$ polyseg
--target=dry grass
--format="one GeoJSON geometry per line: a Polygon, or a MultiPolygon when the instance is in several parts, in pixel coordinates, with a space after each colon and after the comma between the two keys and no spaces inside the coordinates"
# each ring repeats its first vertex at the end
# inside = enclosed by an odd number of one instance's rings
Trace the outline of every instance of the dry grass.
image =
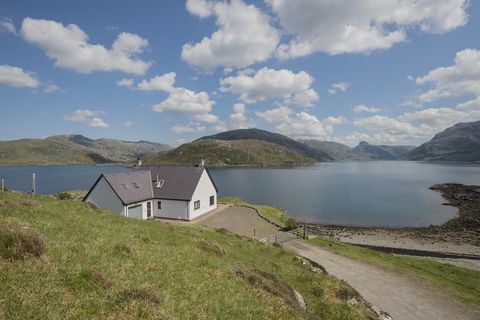
{"type": "Polygon", "coordinates": [[[2,224],[0,227],[0,256],[5,259],[10,260],[18,260],[33,256],[34,257],[39,257],[45,252],[45,242],[39,235],[32,233],[28,233],[22,230],[18,225],[8,224],[2,224]]]}

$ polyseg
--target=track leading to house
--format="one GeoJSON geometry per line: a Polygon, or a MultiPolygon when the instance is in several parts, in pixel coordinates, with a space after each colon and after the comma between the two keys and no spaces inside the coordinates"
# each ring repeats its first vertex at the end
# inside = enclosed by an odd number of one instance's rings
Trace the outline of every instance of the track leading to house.
{"type": "Polygon", "coordinates": [[[324,249],[301,241],[284,243],[284,248],[310,259],[324,266],[329,273],[345,281],[358,291],[367,301],[387,312],[396,320],[408,319],[423,320],[437,319],[460,320],[480,319],[480,310],[473,310],[471,306],[457,300],[421,278],[408,274],[395,273],[373,265],[351,259],[335,254],[324,249]]]}

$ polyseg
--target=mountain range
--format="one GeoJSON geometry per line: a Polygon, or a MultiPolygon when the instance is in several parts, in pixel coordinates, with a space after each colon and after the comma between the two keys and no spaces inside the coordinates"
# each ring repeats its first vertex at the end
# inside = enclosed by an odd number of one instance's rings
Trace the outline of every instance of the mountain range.
{"type": "Polygon", "coordinates": [[[131,162],[147,154],[156,153],[161,151],[170,149],[171,147],[165,144],[156,143],[145,141],[140,141],[136,142],[111,139],[90,139],[81,135],[57,135],[42,139],[24,139],[8,141],[0,141],[0,164],[22,165],[27,164],[66,164],[89,163],[100,163],[131,162]]]}
{"type": "Polygon", "coordinates": [[[480,162],[480,121],[475,122],[459,123],[435,135],[432,140],[417,147],[406,145],[391,146],[387,145],[373,145],[363,141],[353,148],[337,142],[314,140],[295,140],[283,135],[259,129],[238,129],[202,137],[173,149],[169,145],[145,141],[134,142],[111,139],[92,139],[79,135],[63,135],[53,136],[43,139],[25,139],[9,141],[0,141],[0,164],[20,165],[25,164],[63,164],[86,163],[131,163],[139,157],[147,164],[197,164],[203,159],[210,166],[236,166],[247,165],[270,166],[311,164],[317,162],[341,160],[407,160],[480,162]]]}

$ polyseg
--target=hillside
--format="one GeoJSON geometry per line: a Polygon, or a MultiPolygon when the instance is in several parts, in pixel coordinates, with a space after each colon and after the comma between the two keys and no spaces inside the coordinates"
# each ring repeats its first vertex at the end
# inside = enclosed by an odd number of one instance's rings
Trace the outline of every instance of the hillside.
{"type": "Polygon", "coordinates": [[[406,154],[405,157],[410,160],[447,161],[480,162],[480,121],[475,122],[459,123],[435,135],[433,139],[425,143],[406,154]]]}
{"type": "Polygon", "coordinates": [[[398,146],[378,145],[372,145],[364,141],[360,142],[358,146],[351,148],[346,145],[330,141],[308,140],[298,140],[301,142],[309,146],[318,150],[321,150],[327,153],[336,160],[394,160],[416,147],[400,145],[398,146]]]}
{"type": "Polygon", "coordinates": [[[167,145],[143,141],[135,142],[115,140],[116,139],[99,139],[95,140],[79,135],[59,135],[41,139],[25,139],[9,141],[0,141],[0,164],[6,165],[45,164],[64,164],[87,163],[127,162],[134,161],[137,157],[163,150],[170,149],[167,145]]]}
{"type": "Polygon", "coordinates": [[[244,129],[232,130],[201,138],[198,140],[224,140],[228,141],[243,140],[258,140],[276,144],[295,151],[306,156],[314,159],[318,161],[330,161],[334,159],[325,152],[321,150],[317,150],[310,147],[309,146],[294,140],[286,136],[280,134],[254,128],[252,129],[244,129]]]}
{"type": "Polygon", "coordinates": [[[309,164],[316,162],[314,159],[296,151],[277,144],[272,143],[259,140],[253,140],[249,139],[232,141],[207,139],[203,138],[192,142],[184,144],[173,150],[161,152],[155,155],[151,155],[143,158],[144,164],[184,164],[193,165],[198,164],[203,158],[207,165],[214,166],[257,165],[264,166],[292,165],[309,164]]]}
{"type": "Polygon", "coordinates": [[[367,307],[365,301],[347,284],[323,273],[310,272],[311,266],[294,259],[294,255],[279,248],[234,235],[223,229],[215,230],[195,225],[176,225],[152,221],[142,221],[120,217],[81,202],[0,192],[0,272],[2,284],[0,288],[0,318],[7,319],[259,319],[377,319],[376,315],[367,307]],[[294,296],[294,288],[305,298],[307,311],[302,312],[294,296]],[[353,306],[345,301],[354,297],[359,303],[353,306]]]}

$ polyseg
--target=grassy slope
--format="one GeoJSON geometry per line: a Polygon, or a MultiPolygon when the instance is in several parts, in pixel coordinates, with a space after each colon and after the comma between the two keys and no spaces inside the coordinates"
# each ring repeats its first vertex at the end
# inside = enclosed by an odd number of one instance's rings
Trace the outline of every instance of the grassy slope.
{"type": "Polygon", "coordinates": [[[174,150],[163,152],[153,156],[144,157],[144,162],[148,164],[198,164],[202,158],[208,165],[212,166],[235,165],[274,165],[297,164],[309,164],[314,162],[314,160],[295,151],[276,144],[257,140],[237,140],[233,141],[213,140],[198,140],[193,142],[184,144],[174,150]]]}
{"type": "Polygon", "coordinates": [[[328,238],[319,237],[309,240],[314,244],[324,247],[331,251],[350,258],[364,261],[398,272],[407,272],[412,273],[428,280],[448,290],[453,294],[466,301],[480,306],[480,272],[441,263],[426,259],[413,257],[401,256],[387,254],[372,250],[342,243],[328,238]]]}
{"type": "Polygon", "coordinates": [[[7,165],[43,164],[58,164],[93,163],[94,161],[88,154],[87,149],[67,141],[46,140],[36,139],[22,139],[24,140],[8,141],[0,141],[0,164],[7,165]]]}
{"type": "Polygon", "coordinates": [[[239,205],[251,207],[257,210],[261,216],[262,216],[267,220],[281,227],[287,227],[287,221],[289,218],[282,209],[266,205],[257,205],[251,204],[241,199],[233,197],[223,197],[218,200],[219,203],[230,205],[239,205]]]}
{"type": "Polygon", "coordinates": [[[40,258],[29,257],[23,260],[8,261],[0,258],[0,318],[39,319],[63,318],[90,319],[100,318],[123,319],[141,318],[194,319],[299,319],[306,316],[267,291],[253,287],[246,281],[236,275],[239,269],[246,270],[256,269],[271,273],[294,287],[305,297],[311,319],[365,319],[367,310],[363,305],[352,307],[345,300],[357,294],[344,283],[325,275],[310,272],[308,267],[294,260],[292,254],[278,248],[261,244],[220,230],[216,231],[199,226],[180,226],[149,221],[139,221],[116,216],[78,201],[63,201],[48,197],[32,197],[0,191],[0,224],[18,224],[27,231],[39,234],[46,242],[46,253],[40,258]]]}

